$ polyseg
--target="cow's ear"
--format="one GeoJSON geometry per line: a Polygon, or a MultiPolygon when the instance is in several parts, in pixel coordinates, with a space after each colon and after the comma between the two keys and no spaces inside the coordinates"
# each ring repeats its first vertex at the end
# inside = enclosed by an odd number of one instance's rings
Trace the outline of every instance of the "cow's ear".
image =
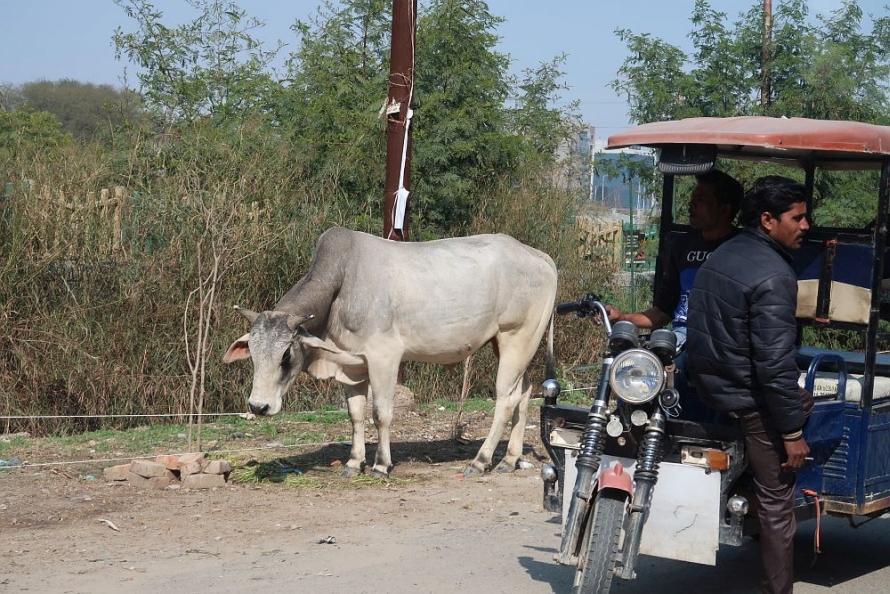
{"type": "Polygon", "coordinates": [[[329,358],[342,365],[361,365],[365,364],[365,360],[360,356],[340,349],[334,345],[328,343],[311,334],[300,326],[295,333],[294,340],[302,346],[322,350],[335,355],[335,357],[329,358]]]}
{"type": "Polygon", "coordinates": [[[301,326],[296,326],[293,336],[293,342],[298,343],[305,347],[319,349],[333,353],[338,353],[342,352],[339,348],[334,345],[329,344],[308,332],[306,329],[301,326]]]}
{"type": "Polygon", "coordinates": [[[235,341],[228,349],[223,358],[223,362],[227,364],[250,357],[249,341],[250,333],[246,333],[235,341]]]}

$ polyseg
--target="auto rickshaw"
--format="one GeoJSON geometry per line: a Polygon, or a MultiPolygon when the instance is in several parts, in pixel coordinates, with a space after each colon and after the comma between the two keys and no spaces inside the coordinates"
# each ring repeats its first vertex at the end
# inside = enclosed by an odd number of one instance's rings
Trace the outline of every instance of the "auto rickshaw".
{"type": "MultiPolygon", "coordinates": [[[[733,117],[697,118],[640,125],[609,137],[606,149],[647,148],[654,150],[663,179],[655,291],[672,242],[692,229],[675,221],[675,190],[681,176],[705,173],[720,159],[769,165],[769,172],[799,178],[807,188],[812,223],[803,246],[793,254],[798,281],[798,364],[801,384],[815,396],[815,406],[803,433],[813,458],[797,475],[794,510],[799,521],[825,516],[878,517],[890,508],[890,357],[883,352],[890,344],[885,318],[890,320],[890,266],[885,264],[890,202],[890,127],[845,121],[825,121],[802,118],[733,117]],[[867,215],[854,225],[836,226],[836,214],[844,209],[825,205],[849,203],[849,196],[824,194],[824,187],[873,194],[867,215]],[[856,184],[830,184],[839,175],[855,176],[856,184]]],[[[714,418],[676,382],[676,340],[666,328],[642,336],[628,321],[609,326],[601,300],[589,295],[557,307],[557,312],[599,317],[608,337],[595,394],[590,408],[560,403],[561,385],[555,380],[545,381],[540,434],[553,463],[542,468],[544,508],[563,514],[563,534],[556,562],[577,568],[575,592],[608,593],[613,577],[634,579],[640,554],[714,565],[719,546],[741,544],[743,537],[759,531],[746,484],[744,441],[732,423],[714,418]]]]}

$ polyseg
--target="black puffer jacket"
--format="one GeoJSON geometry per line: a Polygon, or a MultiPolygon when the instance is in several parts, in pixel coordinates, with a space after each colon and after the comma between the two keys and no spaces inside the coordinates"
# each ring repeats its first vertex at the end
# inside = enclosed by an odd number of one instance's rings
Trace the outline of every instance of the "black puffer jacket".
{"type": "Polygon", "coordinates": [[[687,349],[692,375],[698,387],[699,396],[712,407],[727,412],[760,409],[772,417],[774,425],[783,433],[795,432],[804,425],[805,419],[798,390],[798,371],[795,361],[797,281],[790,264],[791,257],[781,246],[759,230],[747,229],[713,252],[696,277],[689,304],[687,349]]]}

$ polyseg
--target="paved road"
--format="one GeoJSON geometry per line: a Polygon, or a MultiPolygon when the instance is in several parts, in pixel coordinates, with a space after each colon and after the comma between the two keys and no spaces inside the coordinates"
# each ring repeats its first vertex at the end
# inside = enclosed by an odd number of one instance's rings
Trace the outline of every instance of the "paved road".
{"type": "MultiPolygon", "coordinates": [[[[884,594],[890,591],[890,519],[877,519],[854,529],[844,520],[836,518],[823,518],[821,534],[821,553],[813,564],[813,537],[815,521],[799,524],[795,547],[795,594],[884,594]]],[[[715,567],[642,557],[638,571],[639,579],[629,582],[615,581],[611,592],[622,594],[693,594],[756,594],[759,590],[759,546],[754,540],[748,539],[742,547],[722,547],[715,567]]],[[[549,588],[537,588],[526,591],[562,593],[571,590],[571,575],[565,569],[539,562],[535,560],[519,558],[530,577],[537,582],[545,582],[549,588]]]]}
{"type": "MultiPolygon", "coordinates": [[[[421,513],[410,513],[410,525],[395,526],[388,522],[359,527],[338,526],[338,534],[344,538],[342,547],[316,547],[299,555],[303,567],[330,568],[328,572],[308,571],[292,582],[307,592],[338,591],[386,593],[411,593],[558,594],[571,592],[574,571],[551,561],[560,538],[559,516],[543,511],[535,499],[540,496],[540,480],[525,480],[522,498],[482,505],[478,501],[468,506],[468,515],[455,524],[442,516],[442,507],[429,497],[430,506],[421,513]]],[[[796,594],[884,594],[890,591],[890,520],[879,519],[854,529],[838,518],[823,518],[821,540],[823,552],[812,566],[814,521],[799,524],[796,542],[796,594]]],[[[639,578],[631,582],[614,581],[612,594],[758,594],[760,574],[759,544],[748,538],[742,547],[722,547],[716,567],[642,557],[638,569],[639,578]]],[[[488,491],[498,500],[503,479],[492,476],[493,485],[469,485],[468,492],[488,491]]]]}

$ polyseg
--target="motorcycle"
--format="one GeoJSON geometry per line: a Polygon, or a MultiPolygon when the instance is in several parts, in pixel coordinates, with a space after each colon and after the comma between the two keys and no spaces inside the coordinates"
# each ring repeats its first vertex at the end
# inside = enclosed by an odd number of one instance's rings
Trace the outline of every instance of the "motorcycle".
{"type": "Polygon", "coordinates": [[[643,337],[636,326],[624,320],[611,325],[603,303],[591,293],[576,301],[557,305],[557,315],[575,314],[581,318],[596,316],[607,337],[596,394],[589,410],[556,403],[562,387],[552,378],[543,383],[542,439],[554,463],[543,467],[545,509],[564,512],[562,540],[555,561],[576,568],[575,593],[608,593],[614,576],[633,580],[638,556],[642,553],[666,558],[713,564],[719,543],[739,545],[742,541],[744,518],[749,508],[747,497],[733,492],[746,465],[742,435],[731,426],[681,419],[681,395],[677,387],[677,358],[683,346],[673,331],[661,328],[643,337]],[[701,514],[702,509],[725,510],[723,514],[701,514]],[[562,492],[573,484],[570,497],[564,502],[562,492]]]}

